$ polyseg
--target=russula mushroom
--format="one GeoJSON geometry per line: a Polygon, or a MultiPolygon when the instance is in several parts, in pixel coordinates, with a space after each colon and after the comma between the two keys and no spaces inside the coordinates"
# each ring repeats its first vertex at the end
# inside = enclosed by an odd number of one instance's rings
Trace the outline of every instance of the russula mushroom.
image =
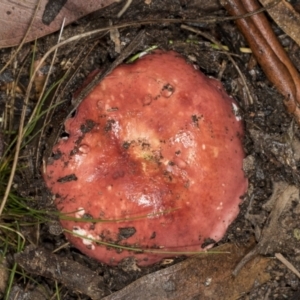
{"type": "Polygon", "coordinates": [[[176,254],[202,251],[221,239],[230,223],[235,219],[239,211],[240,198],[247,190],[247,181],[241,168],[244,155],[242,143],[243,127],[236,102],[226,94],[220,82],[204,75],[175,52],[157,51],[153,54],[147,55],[132,64],[119,66],[98,85],[79,106],[75,116],[65,122],[66,137],[62,137],[54,147],[52,157],[48,160],[43,175],[47,186],[55,197],[55,204],[60,212],[71,219],[62,218],[61,222],[69,241],[82,252],[102,262],[116,266],[124,258],[133,257],[140,266],[149,265],[176,254]]]}

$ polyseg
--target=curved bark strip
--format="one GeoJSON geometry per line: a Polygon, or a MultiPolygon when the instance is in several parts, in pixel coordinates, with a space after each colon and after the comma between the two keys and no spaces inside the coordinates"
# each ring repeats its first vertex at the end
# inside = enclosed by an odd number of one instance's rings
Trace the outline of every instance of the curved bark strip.
{"type": "MultiPolygon", "coordinates": [[[[294,8],[291,4],[286,1],[281,1],[275,6],[268,9],[268,13],[281,29],[289,36],[299,45],[300,45],[300,37],[299,33],[300,15],[298,11],[294,9],[294,8]]],[[[270,4],[273,0],[259,0],[260,3],[265,7],[270,4]]]]}
{"type": "MultiPolygon", "coordinates": [[[[237,20],[236,23],[239,29],[242,33],[247,41],[254,55],[270,81],[285,98],[284,103],[288,111],[294,115],[297,122],[300,124],[300,77],[298,72],[279,42],[264,14],[261,13],[247,18],[242,18],[237,20]]],[[[256,10],[262,8],[256,0],[227,0],[222,3],[229,13],[234,16],[242,15],[256,10]]]]}

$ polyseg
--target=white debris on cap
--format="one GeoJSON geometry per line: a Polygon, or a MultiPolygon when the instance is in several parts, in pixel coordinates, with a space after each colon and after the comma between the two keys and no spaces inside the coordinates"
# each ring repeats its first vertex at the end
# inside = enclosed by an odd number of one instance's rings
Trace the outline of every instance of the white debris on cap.
{"type": "Polygon", "coordinates": [[[92,240],[96,238],[92,235],[93,234],[88,233],[88,231],[79,227],[73,227],[73,233],[76,234],[77,237],[81,238],[82,241],[84,245],[85,245],[92,250],[95,250],[95,245],[94,245],[92,240]]]}

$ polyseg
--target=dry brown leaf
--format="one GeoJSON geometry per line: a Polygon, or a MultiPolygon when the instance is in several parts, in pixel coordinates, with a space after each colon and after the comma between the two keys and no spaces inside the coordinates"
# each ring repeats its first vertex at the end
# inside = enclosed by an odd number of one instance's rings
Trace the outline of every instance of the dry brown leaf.
{"type": "Polygon", "coordinates": [[[143,277],[133,283],[122,290],[102,299],[105,300],[123,300],[128,299],[132,300],[143,299],[154,300],[158,299],[181,300],[199,299],[212,300],[218,299],[235,300],[245,293],[249,292],[254,284],[262,284],[270,279],[270,275],[266,272],[266,268],[272,261],[272,259],[258,256],[246,265],[241,271],[237,277],[232,277],[232,272],[237,263],[249,248],[243,247],[238,247],[232,244],[227,244],[213,250],[219,251],[230,252],[221,254],[205,254],[185,261],[143,277]]]}
{"type": "MultiPolygon", "coordinates": [[[[284,0],[280,2],[275,6],[269,9],[268,8],[268,12],[273,19],[282,30],[289,36],[300,46],[300,15],[293,8],[291,4],[284,0]]],[[[275,1],[273,0],[259,0],[261,4],[265,7],[269,5],[275,1]]]]}
{"type": "MultiPolygon", "coordinates": [[[[66,18],[66,25],[94,11],[98,10],[115,2],[119,2],[121,0],[91,0],[87,1],[79,0],[74,0],[70,1],[64,0],[54,0],[50,1],[46,0],[41,0],[40,6],[38,9],[37,15],[34,21],[31,29],[27,37],[26,42],[30,41],[53,32],[59,30],[62,25],[63,19],[66,18]]],[[[0,0],[0,48],[8,47],[16,45],[20,43],[25,34],[38,3],[38,0],[18,0],[14,1],[4,0],[0,0]]]]}

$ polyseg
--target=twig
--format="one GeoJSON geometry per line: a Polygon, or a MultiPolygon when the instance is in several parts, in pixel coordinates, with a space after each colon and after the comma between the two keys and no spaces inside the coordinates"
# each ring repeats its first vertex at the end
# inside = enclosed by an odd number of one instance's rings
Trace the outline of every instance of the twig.
{"type": "MultiPolygon", "coordinates": [[[[254,55],[264,71],[271,83],[273,83],[278,90],[285,98],[284,103],[288,111],[293,114],[299,125],[300,123],[300,75],[279,42],[268,21],[264,14],[257,14],[250,17],[236,20],[237,25],[250,46],[254,55]]],[[[224,6],[231,15],[237,15],[246,14],[250,11],[256,11],[261,7],[256,0],[227,0],[222,2],[224,6]]]]}
{"type": "Polygon", "coordinates": [[[118,19],[119,18],[124,14],[131,4],[132,2],[132,0],[127,0],[127,1],[123,7],[119,12],[117,15],[118,19]]]}
{"type": "MultiPolygon", "coordinates": [[[[49,70],[46,77],[43,87],[37,102],[29,120],[28,123],[29,124],[32,122],[36,114],[36,112],[41,103],[44,96],[44,93],[49,80],[54,63],[54,62],[56,58],[58,48],[54,52],[50,66],[49,70]]],[[[41,136],[45,126],[45,120],[47,120],[49,115],[49,111],[51,111],[52,110],[47,110],[47,112],[43,120],[43,124],[41,127],[35,128],[39,131],[41,131],[41,133],[37,138],[36,152],[35,159],[34,169],[37,170],[38,166],[37,167],[38,161],[38,157],[41,141],[41,136]]],[[[58,39],[58,43],[61,40],[62,34],[65,24],[65,17],[61,26],[61,27],[58,39]]],[[[50,108],[52,105],[52,101],[49,106],[50,108]]],[[[34,77],[32,77],[33,81],[34,77]]]]}
{"type": "Polygon", "coordinates": [[[291,271],[299,278],[300,278],[300,274],[296,268],[280,253],[276,253],[275,256],[279,261],[280,261],[291,271]]]}
{"type": "MultiPolygon", "coordinates": [[[[6,188],[4,196],[1,203],[0,210],[0,217],[2,214],[5,206],[10,192],[14,177],[16,171],[17,165],[19,159],[19,155],[23,138],[25,134],[24,125],[26,113],[26,111],[29,99],[29,96],[30,90],[27,95],[27,97],[25,97],[22,111],[19,126],[19,132],[16,145],[14,159],[11,170],[10,175],[6,188]]],[[[31,116],[31,121],[36,111],[38,107],[38,105],[36,105],[34,110],[31,116]]],[[[61,34],[63,29],[64,21],[63,22],[62,27],[60,32],[59,39],[61,38],[61,34]]],[[[32,76],[32,78],[31,82],[33,82],[34,78],[35,78],[36,72],[34,72],[34,76],[32,76]]],[[[44,91],[47,82],[46,80],[43,90],[44,91]]],[[[41,100],[43,92],[42,92],[39,101],[41,100]]],[[[54,56],[55,57],[56,55],[56,51],[55,49],[54,56]]],[[[54,60],[54,58],[52,62],[53,64],[54,60]]]]}

